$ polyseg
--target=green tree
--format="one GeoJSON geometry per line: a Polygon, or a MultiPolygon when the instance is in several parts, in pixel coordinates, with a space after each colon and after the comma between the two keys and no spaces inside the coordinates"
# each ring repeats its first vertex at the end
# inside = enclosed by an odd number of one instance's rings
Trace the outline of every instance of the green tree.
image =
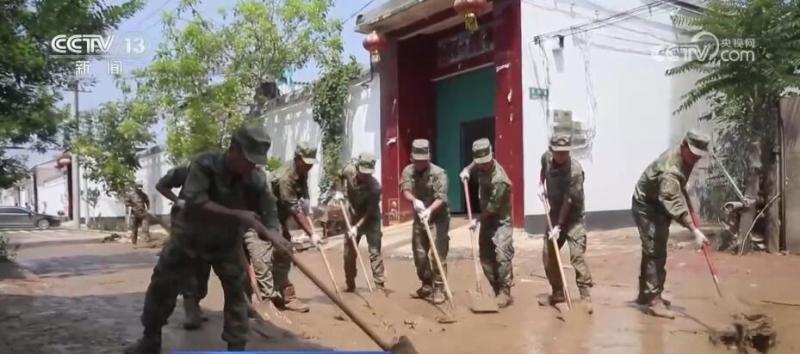
{"type": "MultiPolygon", "coordinates": [[[[786,1],[766,0],[734,1],[712,0],[696,22],[700,29],[710,32],[720,39],[737,39],[754,41],[753,60],[732,60],[722,53],[730,48],[719,48],[719,55],[696,58],[668,71],[667,75],[675,75],[691,72],[701,73],[701,77],[687,94],[679,110],[684,110],[700,102],[707,102],[712,110],[703,118],[713,120],[719,128],[718,135],[723,159],[726,165],[739,172],[738,179],[746,185],[746,194],[764,201],[775,195],[777,188],[775,172],[777,142],[776,135],[780,123],[779,99],[786,94],[787,89],[800,87],[800,82],[797,70],[800,59],[800,3],[796,0],[786,1]],[[741,151],[761,151],[760,155],[750,159],[741,151]]],[[[770,248],[777,250],[778,231],[777,208],[776,204],[767,211],[769,221],[764,232],[771,241],[770,248]]],[[[703,48],[713,52],[718,43],[703,43],[703,48]]],[[[752,220],[752,215],[749,220],[742,218],[745,230],[752,220]]]]}
{"type": "Polygon", "coordinates": [[[323,166],[319,184],[321,201],[326,202],[329,198],[329,192],[334,178],[341,168],[341,156],[345,133],[346,113],[347,100],[349,95],[349,89],[353,81],[359,77],[362,69],[352,56],[349,62],[344,63],[337,58],[330,59],[324,67],[321,78],[314,85],[311,103],[312,107],[313,120],[320,126],[322,133],[323,166]]]}
{"type": "Polygon", "coordinates": [[[122,197],[129,187],[134,183],[136,170],[140,168],[137,152],[153,141],[153,137],[149,129],[155,119],[154,111],[148,102],[138,99],[107,102],[96,111],[88,112],[81,119],[81,133],[75,141],[75,147],[81,158],[81,164],[86,178],[99,184],[109,196],[122,197]]]}
{"type": "Polygon", "coordinates": [[[269,82],[279,81],[287,70],[303,67],[312,61],[325,62],[332,53],[339,54],[341,50],[341,21],[327,19],[332,0],[250,0],[237,2],[231,10],[220,9],[221,22],[217,23],[202,16],[196,9],[199,0],[183,0],[176,13],[165,15],[164,22],[163,40],[157,51],[153,63],[147,68],[136,73],[138,83],[137,94],[151,102],[166,119],[168,128],[167,146],[171,158],[177,162],[205,150],[223,147],[233,131],[249,116],[259,116],[258,111],[252,108],[262,105],[266,97],[256,94],[257,89],[269,82]]]}
{"type": "Polygon", "coordinates": [[[8,187],[17,181],[25,167],[19,160],[6,156],[5,147],[9,145],[23,145],[40,150],[56,143],[60,123],[66,118],[66,111],[57,107],[60,96],[57,90],[70,82],[75,61],[83,58],[53,56],[50,52],[50,40],[58,34],[96,34],[105,33],[115,28],[123,20],[131,16],[144,5],[142,0],[119,1],[117,5],[108,5],[106,1],[92,0],[5,0],[0,3],[0,79],[0,188],[8,187]]]}

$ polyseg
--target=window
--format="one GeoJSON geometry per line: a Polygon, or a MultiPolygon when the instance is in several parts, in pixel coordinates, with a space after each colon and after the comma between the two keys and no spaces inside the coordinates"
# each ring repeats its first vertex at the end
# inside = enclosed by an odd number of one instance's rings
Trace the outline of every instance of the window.
{"type": "Polygon", "coordinates": [[[8,207],[4,207],[6,208],[0,208],[0,214],[26,214],[29,212],[25,210],[20,208],[8,207]]]}

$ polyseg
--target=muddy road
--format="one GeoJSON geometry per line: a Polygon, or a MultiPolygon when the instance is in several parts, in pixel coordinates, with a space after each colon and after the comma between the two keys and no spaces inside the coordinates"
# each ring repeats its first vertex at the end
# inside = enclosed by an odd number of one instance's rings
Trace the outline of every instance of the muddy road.
{"type": "MultiPolygon", "coordinates": [[[[635,298],[639,264],[639,241],[634,228],[590,233],[587,257],[596,285],[593,289],[594,315],[580,313],[580,306],[564,317],[557,308],[537,306],[537,297],[550,292],[540,260],[542,240],[516,233],[514,305],[495,314],[473,314],[468,311],[469,291],[475,286],[467,230],[454,222],[449,263],[449,276],[456,301],[456,324],[439,324],[440,309],[408,295],[419,286],[410,253],[410,232],[406,226],[385,231],[384,242],[389,295],[383,299],[370,296],[360,273],[357,279],[358,294],[344,294],[345,300],[367,316],[387,337],[408,335],[421,353],[713,353],[735,352],[709,342],[709,331],[731,325],[731,314],[738,311],[761,312],[774,317],[779,343],[770,353],[795,353],[800,351],[800,286],[797,280],[800,257],[760,255],[738,257],[714,253],[726,298],[718,300],[701,253],[688,247],[672,246],[668,261],[667,292],[678,315],[674,321],[645,316],[630,302],[635,298]]],[[[19,250],[16,264],[0,263],[0,353],[120,353],[124,346],[138,338],[141,331],[139,317],[151,270],[157,259],[157,249],[134,249],[128,244],[82,240],[78,242],[26,242],[19,250]]],[[[300,297],[311,305],[311,312],[304,314],[283,312],[288,321],[277,318],[263,329],[269,339],[252,330],[248,350],[307,349],[378,350],[377,346],[351,322],[337,319],[338,310],[300,273],[294,269],[291,275],[300,297]]],[[[208,297],[201,304],[209,319],[199,331],[188,332],[179,327],[183,318],[180,302],[164,331],[164,353],[180,350],[224,350],[225,344],[220,338],[222,323],[222,292],[216,277],[212,276],[208,297]]],[[[333,240],[326,246],[340,285],[344,283],[341,254],[341,240],[333,240]]],[[[327,280],[322,260],[316,251],[300,253],[327,280]]],[[[567,268],[567,278],[577,298],[573,271],[567,268]]],[[[672,240],[673,244],[689,239],[677,234],[672,240]]]]}

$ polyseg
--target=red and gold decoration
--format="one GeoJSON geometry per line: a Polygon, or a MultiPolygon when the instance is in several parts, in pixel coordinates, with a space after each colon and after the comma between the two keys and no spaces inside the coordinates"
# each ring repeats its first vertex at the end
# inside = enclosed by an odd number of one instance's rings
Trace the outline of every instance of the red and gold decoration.
{"type": "Polygon", "coordinates": [[[466,28],[470,33],[477,31],[479,27],[477,17],[488,8],[488,4],[486,0],[455,0],[453,7],[458,13],[464,16],[466,28]]]}
{"type": "Polygon", "coordinates": [[[68,152],[64,152],[57,158],[55,167],[60,170],[71,165],[71,154],[68,152]]]}
{"type": "Polygon", "coordinates": [[[384,37],[376,32],[377,31],[373,31],[364,38],[363,43],[363,47],[370,52],[371,58],[371,63],[376,63],[380,61],[380,57],[381,51],[386,47],[386,41],[384,37]]]}

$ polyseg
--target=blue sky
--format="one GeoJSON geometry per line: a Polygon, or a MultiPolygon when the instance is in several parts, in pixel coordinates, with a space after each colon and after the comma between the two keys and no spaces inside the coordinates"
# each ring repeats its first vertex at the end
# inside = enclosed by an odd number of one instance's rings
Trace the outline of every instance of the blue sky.
{"type": "MultiPolygon", "coordinates": [[[[165,11],[175,10],[180,0],[152,0],[133,17],[123,22],[115,32],[115,40],[121,42],[123,38],[130,36],[139,37],[145,40],[147,55],[139,60],[126,60],[121,62],[123,72],[128,72],[133,69],[147,66],[161,38],[161,14],[165,11]]],[[[108,61],[103,60],[92,62],[89,71],[98,81],[91,89],[92,93],[82,93],[80,99],[80,110],[94,108],[105,102],[121,97],[121,93],[115,86],[107,71],[108,61]]],[[[368,53],[364,50],[361,43],[364,36],[354,31],[355,20],[355,15],[344,24],[343,33],[345,55],[354,55],[362,64],[367,64],[369,59],[368,53]]],[[[335,18],[344,19],[348,18],[370,1],[368,0],[336,0],[330,15],[335,18]]],[[[198,9],[206,18],[219,19],[217,9],[221,7],[231,8],[235,2],[228,0],[205,0],[198,9]]],[[[295,72],[293,79],[299,81],[311,81],[315,79],[318,71],[312,67],[295,72]]],[[[370,10],[386,0],[376,0],[360,13],[370,10]]],[[[72,95],[65,95],[65,102],[72,102],[72,95]]]]}
{"type": "MultiPolygon", "coordinates": [[[[121,44],[125,38],[139,37],[145,40],[146,53],[139,59],[121,61],[121,68],[124,75],[134,69],[141,68],[148,65],[161,38],[161,23],[162,13],[166,11],[174,11],[181,0],[150,0],[137,14],[123,22],[114,33],[116,44],[121,44]]],[[[336,0],[329,16],[343,20],[353,16],[344,24],[342,33],[344,45],[345,55],[353,55],[363,64],[367,65],[369,60],[368,52],[362,48],[363,35],[355,32],[355,13],[370,1],[366,0],[336,0]]],[[[96,79],[95,85],[87,89],[92,92],[81,93],[79,99],[79,107],[82,111],[96,108],[105,103],[122,97],[121,91],[117,88],[108,72],[108,61],[104,60],[90,62],[88,73],[96,79]]],[[[217,11],[220,7],[231,8],[236,2],[229,0],[204,0],[198,10],[208,19],[220,19],[217,11]]],[[[312,81],[317,77],[318,71],[313,67],[307,67],[294,73],[293,80],[298,81],[312,81]]],[[[44,154],[31,153],[16,151],[22,155],[28,155],[28,165],[31,166],[54,158],[55,151],[44,154]]],[[[375,0],[359,13],[363,13],[378,6],[387,0],[375,0]]],[[[64,92],[63,104],[73,104],[73,92],[64,92]]],[[[156,127],[155,131],[160,132],[156,137],[157,143],[163,143],[166,129],[160,129],[156,127]]]]}

